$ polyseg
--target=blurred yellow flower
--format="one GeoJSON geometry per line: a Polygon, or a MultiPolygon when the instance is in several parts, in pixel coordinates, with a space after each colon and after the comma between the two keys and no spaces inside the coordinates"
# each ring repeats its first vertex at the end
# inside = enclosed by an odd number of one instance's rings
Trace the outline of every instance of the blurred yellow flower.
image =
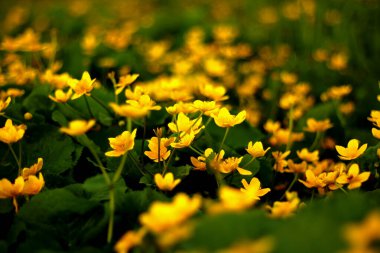
{"type": "Polygon", "coordinates": [[[275,201],[273,205],[273,207],[268,207],[271,213],[271,216],[276,218],[281,217],[287,217],[292,215],[298,208],[300,204],[300,200],[298,196],[297,192],[286,192],[286,197],[287,201],[275,201]]]}
{"type": "Polygon", "coordinates": [[[66,93],[62,90],[60,89],[56,89],[54,93],[54,96],[49,95],[48,97],[55,102],[60,103],[65,103],[71,98],[73,91],[72,93],[72,89],[69,89],[66,93]]]}
{"type": "Polygon", "coordinates": [[[218,162],[214,162],[214,167],[216,163],[217,164],[216,169],[221,172],[224,173],[230,173],[234,171],[235,170],[237,170],[239,174],[244,175],[251,175],[252,173],[252,172],[239,167],[240,162],[242,161],[242,157],[239,158],[235,157],[231,157],[226,159],[225,159],[218,162]]]}
{"type": "Polygon", "coordinates": [[[133,149],[135,142],[135,138],[137,129],[135,129],[132,133],[128,131],[124,131],[121,135],[116,136],[115,138],[108,138],[109,142],[110,145],[113,150],[106,152],[105,155],[111,157],[118,157],[123,155],[128,151],[133,149]]]}
{"type": "Polygon", "coordinates": [[[158,188],[163,191],[170,191],[172,190],[180,183],[181,179],[175,179],[174,181],[174,177],[173,173],[169,172],[163,176],[159,173],[155,174],[154,179],[155,182],[158,188]]]}
{"type": "Polygon", "coordinates": [[[119,81],[116,85],[115,95],[116,94],[120,94],[123,90],[123,89],[134,82],[139,76],[139,74],[127,74],[129,75],[121,76],[119,80],[119,81]]]}
{"type": "Polygon", "coordinates": [[[149,111],[154,110],[160,110],[161,108],[161,106],[155,105],[156,103],[151,99],[149,95],[142,95],[137,99],[139,100],[135,100],[131,99],[126,101],[127,103],[137,108],[142,108],[149,111]]]}
{"type": "Polygon", "coordinates": [[[209,116],[213,113],[216,113],[219,107],[219,105],[217,105],[215,101],[207,101],[195,100],[192,105],[196,110],[202,112],[204,115],[209,116]]]}
{"type": "Polygon", "coordinates": [[[223,128],[230,127],[232,127],[243,122],[245,119],[246,115],[246,111],[244,110],[240,112],[235,116],[236,115],[231,115],[227,108],[224,107],[217,112],[218,113],[212,114],[212,116],[214,119],[216,125],[223,128]]]}
{"type": "Polygon", "coordinates": [[[371,130],[373,136],[378,139],[380,139],[380,129],[372,128],[372,132],[371,130]]]}
{"type": "Polygon", "coordinates": [[[116,114],[124,117],[133,118],[142,118],[146,116],[149,112],[150,111],[146,108],[142,107],[137,107],[127,104],[119,105],[115,103],[110,103],[109,105],[116,114]]]}
{"type": "Polygon", "coordinates": [[[8,97],[4,100],[0,98],[0,115],[4,114],[2,113],[9,105],[11,101],[11,97],[8,97]]]}
{"type": "Polygon", "coordinates": [[[349,168],[347,173],[342,173],[336,180],[337,183],[342,184],[348,184],[347,188],[351,190],[352,189],[359,188],[362,184],[363,182],[367,181],[370,175],[370,172],[364,172],[360,173],[359,167],[358,164],[354,163],[349,168]]]}
{"type": "Polygon", "coordinates": [[[43,159],[39,157],[37,163],[34,164],[28,168],[23,168],[21,174],[24,179],[26,179],[31,175],[35,175],[42,169],[43,163],[43,159]]]}
{"type": "Polygon", "coordinates": [[[93,90],[94,86],[95,79],[91,79],[90,75],[86,70],[82,75],[81,81],[73,78],[73,79],[68,80],[68,84],[74,92],[75,93],[72,97],[71,99],[73,100],[78,98],[84,95],[90,96],[90,92],[93,90]]]}
{"type": "Polygon", "coordinates": [[[197,212],[200,207],[201,203],[201,196],[197,195],[190,197],[184,193],[180,193],[173,197],[173,202],[162,202],[156,201],[149,207],[148,211],[140,215],[139,219],[142,225],[152,232],[158,234],[163,232],[171,228],[175,227],[179,225],[185,221],[197,212]]]}
{"type": "Polygon", "coordinates": [[[305,174],[306,176],[306,181],[298,179],[300,180],[297,180],[306,186],[306,187],[311,188],[323,188],[327,185],[326,184],[323,179],[323,178],[319,176],[317,177],[312,170],[308,169],[305,174]]]}
{"type": "Polygon", "coordinates": [[[175,142],[171,143],[171,147],[178,149],[184,148],[190,146],[193,141],[195,137],[195,134],[192,132],[189,133],[181,132],[177,140],[175,142]]]}
{"type": "Polygon", "coordinates": [[[60,128],[60,132],[67,134],[71,136],[77,136],[85,134],[86,132],[94,126],[96,121],[92,119],[88,121],[84,120],[74,120],[69,122],[68,127],[62,127],[60,128]]]}
{"type": "Polygon", "coordinates": [[[332,127],[333,126],[330,121],[329,119],[318,121],[313,118],[308,118],[306,123],[307,125],[307,127],[303,130],[310,132],[323,132],[332,127]]]}
{"type": "Polygon", "coordinates": [[[26,129],[26,125],[23,124],[19,125],[13,125],[13,123],[11,119],[7,119],[4,127],[2,128],[0,128],[0,141],[5,143],[8,144],[14,143],[18,141],[23,138],[26,129]]]}
{"type": "Polygon", "coordinates": [[[220,202],[212,205],[208,207],[208,212],[210,213],[233,212],[237,212],[242,211],[254,205],[258,200],[257,196],[252,195],[248,192],[244,192],[239,189],[223,185],[219,188],[219,196],[220,202]]]}
{"type": "Polygon", "coordinates": [[[303,148],[300,152],[299,150],[295,153],[297,153],[297,155],[301,160],[309,162],[314,162],[319,160],[319,151],[317,150],[312,152],[308,151],[308,149],[307,148],[303,148]]]}
{"type": "Polygon", "coordinates": [[[42,173],[39,173],[39,176],[37,177],[34,175],[30,175],[27,180],[25,180],[24,186],[22,190],[22,194],[25,195],[35,195],[40,192],[43,187],[45,183],[42,173]]]}
{"type": "Polygon", "coordinates": [[[359,142],[357,139],[353,139],[348,142],[347,148],[337,145],[335,147],[339,155],[338,157],[342,160],[353,160],[357,158],[364,153],[367,148],[367,144],[363,144],[359,149],[359,142]]]}
{"type": "Polygon", "coordinates": [[[0,199],[7,198],[11,198],[21,195],[24,185],[25,182],[22,176],[20,176],[16,178],[14,184],[11,183],[8,179],[4,178],[0,180],[0,199]]]}
{"type": "Polygon", "coordinates": [[[245,150],[254,158],[256,158],[264,156],[270,148],[270,147],[264,150],[262,142],[259,141],[252,144],[252,142],[251,140],[248,144],[248,148],[245,150]]]}
{"type": "Polygon", "coordinates": [[[145,228],[140,228],[139,230],[135,231],[129,231],[122,236],[117,242],[114,247],[115,252],[120,253],[125,253],[129,252],[130,249],[141,244],[144,237],[147,231],[145,228]]]}

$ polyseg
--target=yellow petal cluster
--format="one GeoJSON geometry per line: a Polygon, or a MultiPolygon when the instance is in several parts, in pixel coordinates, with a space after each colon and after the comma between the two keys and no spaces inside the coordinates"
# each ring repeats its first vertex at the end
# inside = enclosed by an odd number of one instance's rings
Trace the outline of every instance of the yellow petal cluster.
{"type": "Polygon", "coordinates": [[[95,79],[91,79],[90,75],[86,70],[82,75],[81,80],[73,79],[68,80],[68,84],[74,92],[74,94],[71,99],[73,100],[78,98],[84,95],[90,96],[90,92],[93,90],[94,86],[95,79]]]}
{"type": "Polygon", "coordinates": [[[145,151],[144,154],[149,157],[149,158],[155,162],[161,162],[167,159],[168,159],[169,155],[170,155],[171,151],[166,148],[175,140],[173,138],[167,139],[169,138],[160,138],[160,142],[158,141],[158,137],[152,137],[148,142],[149,151],[145,151]]]}
{"type": "Polygon", "coordinates": [[[248,144],[248,148],[245,150],[254,158],[258,158],[264,156],[270,148],[270,147],[264,150],[262,142],[258,141],[253,144],[251,140],[248,144]]]}
{"type": "Polygon", "coordinates": [[[70,89],[66,92],[65,93],[62,89],[58,89],[54,91],[54,96],[49,95],[48,97],[53,101],[59,103],[65,103],[71,98],[72,94],[73,93],[71,89],[70,89]]]}
{"type": "Polygon", "coordinates": [[[163,176],[159,173],[155,174],[154,179],[155,182],[158,188],[163,191],[170,191],[174,189],[180,182],[182,180],[178,179],[174,179],[174,177],[173,173],[169,172],[163,176]]]}
{"type": "Polygon", "coordinates": [[[60,132],[67,134],[71,136],[77,136],[82,135],[84,134],[94,126],[96,121],[94,120],[88,120],[90,121],[82,120],[74,120],[69,122],[68,127],[62,127],[60,128],[60,132]]]}
{"type": "Polygon", "coordinates": [[[306,122],[307,126],[304,130],[310,132],[323,132],[333,127],[329,119],[318,121],[316,119],[312,118],[308,118],[306,122]]]}
{"type": "Polygon", "coordinates": [[[4,110],[8,107],[11,101],[11,97],[8,97],[4,100],[0,98],[0,116],[4,110]]]}
{"type": "Polygon", "coordinates": [[[349,141],[347,146],[346,148],[342,146],[336,145],[336,147],[335,147],[339,155],[338,157],[342,160],[353,160],[357,158],[364,153],[367,148],[367,144],[363,144],[359,149],[359,142],[357,139],[353,139],[349,141]]]}
{"type": "Polygon", "coordinates": [[[110,146],[114,150],[106,152],[105,155],[111,157],[118,157],[123,155],[128,151],[133,149],[135,142],[134,143],[137,129],[135,129],[132,133],[128,131],[124,131],[122,134],[117,136],[113,138],[108,138],[110,146]]]}
{"type": "Polygon", "coordinates": [[[220,127],[225,128],[232,127],[243,122],[245,120],[246,116],[246,111],[244,110],[240,112],[235,116],[236,115],[231,115],[227,108],[224,107],[217,112],[219,113],[212,114],[212,116],[214,119],[216,125],[220,127]]]}
{"type": "Polygon", "coordinates": [[[2,128],[0,128],[0,141],[7,144],[11,144],[17,142],[21,139],[23,138],[26,129],[26,125],[23,124],[19,125],[13,125],[13,123],[11,119],[7,119],[4,127],[2,128]]]}
{"type": "Polygon", "coordinates": [[[172,202],[162,202],[156,201],[150,206],[148,211],[140,215],[139,219],[142,225],[152,232],[158,234],[163,232],[169,229],[179,225],[185,221],[197,212],[200,207],[201,203],[201,198],[198,194],[191,197],[183,193],[179,193],[174,197],[172,202]]]}

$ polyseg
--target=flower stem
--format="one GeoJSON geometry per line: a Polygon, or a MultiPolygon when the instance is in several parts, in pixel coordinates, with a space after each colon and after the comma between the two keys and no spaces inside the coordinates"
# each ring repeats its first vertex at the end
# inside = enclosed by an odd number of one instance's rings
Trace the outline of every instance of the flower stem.
{"type": "Polygon", "coordinates": [[[95,118],[91,110],[88,100],[86,94],[84,97],[87,109],[88,109],[89,113],[91,118],[95,118]]]}
{"type": "Polygon", "coordinates": [[[109,113],[112,114],[112,111],[99,99],[93,95],[91,95],[91,98],[95,101],[101,106],[109,113]]]}
{"type": "Polygon", "coordinates": [[[319,130],[316,134],[316,135],[312,144],[310,147],[310,151],[312,151],[319,145],[321,136],[322,136],[322,134],[319,130]]]}
{"type": "Polygon", "coordinates": [[[252,163],[255,159],[255,157],[252,157],[248,163],[244,165],[244,169],[245,168],[252,163]]]}
{"type": "Polygon", "coordinates": [[[166,170],[167,172],[168,166],[169,166],[172,159],[174,155],[176,149],[173,149],[169,157],[167,162],[164,167],[164,169],[162,175],[165,175],[166,170]]]}
{"type": "Polygon", "coordinates": [[[109,185],[109,213],[110,211],[109,219],[107,235],[107,241],[109,244],[112,240],[114,223],[115,204],[115,196],[114,185],[113,183],[109,185]]]}
{"type": "Polygon", "coordinates": [[[194,147],[190,145],[189,148],[196,153],[201,156],[204,155],[194,147]]]}
{"type": "Polygon", "coordinates": [[[225,141],[229,132],[229,129],[231,128],[226,128],[226,130],[224,134],[223,138],[218,151],[218,157],[220,152],[221,151],[225,141]]]}
{"type": "Polygon", "coordinates": [[[126,152],[122,157],[122,159],[113,177],[112,182],[115,183],[119,180],[120,177],[122,172],[125,165],[126,160],[127,156],[128,153],[126,152]]]}
{"type": "Polygon", "coordinates": [[[297,181],[299,176],[298,175],[297,173],[296,173],[292,182],[291,182],[289,186],[284,193],[280,199],[282,199],[286,196],[286,192],[289,192],[294,185],[297,181]]]}
{"type": "Polygon", "coordinates": [[[12,154],[12,155],[14,158],[17,164],[18,168],[18,175],[21,175],[21,164],[11,144],[8,144],[10,150],[12,154]]]}

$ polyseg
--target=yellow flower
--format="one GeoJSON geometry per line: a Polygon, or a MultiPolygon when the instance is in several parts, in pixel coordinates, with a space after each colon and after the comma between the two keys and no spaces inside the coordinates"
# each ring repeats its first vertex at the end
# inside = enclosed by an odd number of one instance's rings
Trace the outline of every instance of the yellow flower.
{"type": "Polygon", "coordinates": [[[333,126],[330,121],[329,119],[318,121],[313,118],[309,118],[306,123],[307,125],[307,127],[303,130],[310,132],[323,132],[332,127],[333,126]]]}
{"type": "Polygon", "coordinates": [[[227,91],[225,87],[211,84],[205,84],[200,86],[200,94],[216,102],[221,101],[228,99],[228,96],[225,96],[225,95],[227,91]]]}
{"type": "Polygon", "coordinates": [[[142,243],[142,240],[145,235],[147,231],[145,228],[140,228],[139,230],[135,231],[129,231],[122,236],[117,242],[114,247],[115,252],[120,253],[125,253],[129,252],[130,249],[142,243]]]}
{"type": "Polygon", "coordinates": [[[154,110],[160,110],[161,108],[161,106],[155,105],[156,103],[151,99],[149,95],[141,95],[138,100],[133,100],[133,99],[125,101],[128,102],[126,103],[138,108],[143,108],[149,111],[154,110]]]}
{"type": "Polygon", "coordinates": [[[169,172],[164,175],[163,177],[160,173],[155,174],[154,179],[155,182],[158,188],[163,191],[170,191],[172,190],[180,183],[181,179],[178,179],[174,180],[174,176],[173,173],[169,172]]]}
{"type": "Polygon", "coordinates": [[[360,173],[359,166],[355,163],[350,166],[350,167],[347,173],[342,173],[336,180],[337,183],[342,184],[348,184],[348,189],[352,189],[359,188],[362,184],[363,182],[367,181],[370,175],[370,172],[364,172],[360,173]]]}
{"type": "Polygon", "coordinates": [[[22,194],[25,195],[35,195],[40,192],[43,187],[45,183],[42,173],[39,173],[38,179],[35,175],[30,175],[27,180],[25,180],[24,186],[22,190],[22,194]]]}
{"type": "Polygon", "coordinates": [[[190,146],[193,141],[195,137],[195,134],[193,132],[187,133],[183,132],[181,133],[180,134],[179,139],[172,143],[171,142],[171,147],[176,148],[178,149],[183,148],[190,146]]]}
{"type": "Polygon", "coordinates": [[[75,94],[73,95],[71,99],[73,100],[78,98],[84,95],[90,96],[90,93],[94,87],[94,85],[95,79],[92,79],[87,71],[85,71],[82,75],[82,76],[81,80],[73,79],[68,80],[68,84],[73,90],[75,94]]]}
{"type": "Polygon", "coordinates": [[[251,140],[248,144],[248,148],[246,150],[252,157],[256,158],[264,156],[266,153],[270,148],[269,146],[266,150],[265,149],[264,151],[262,142],[259,141],[252,144],[252,142],[251,140]]]}
{"type": "Polygon", "coordinates": [[[119,135],[114,138],[108,138],[110,145],[113,150],[105,153],[106,156],[114,157],[118,157],[123,155],[128,151],[133,149],[135,142],[134,144],[137,129],[135,129],[131,134],[129,131],[125,131],[120,135],[119,135]]]}
{"type": "Polygon", "coordinates": [[[279,151],[272,152],[272,156],[273,156],[275,160],[274,169],[279,172],[282,173],[284,172],[284,169],[287,165],[287,161],[284,159],[290,154],[290,150],[283,153],[279,151]]]}
{"type": "Polygon", "coordinates": [[[242,175],[251,175],[252,173],[252,172],[239,167],[240,162],[242,161],[242,157],[239,158],[235,157],[231,157],[213,164],[217,164],[216,169],[221,172],[224,173],[230,173],[236,170],[242,175]]]}
{"type": "Polygon", "coordinates": [[[26,129],[26,125],[22,124],[17,126],[18,125],[13,125],[12,120],[8,119],[7,119],[4,127],[2,128],[0,128],[0,141],[5,143],[8,144],[14,143],[20,140],[24,135],[26,129]]]}
{"type": "Polygon", "coordinates": [[[165,108],[168,113],[172,115],[178,114],[181,113],[187,114],[188,113],[192,113],[196,112],[196,110],[193,106],[193,104],[189,103],[178,102],[172,106],[170,106],[165,108]]]}
{"type": "Polygon", "coordinates": [[[244,188],[240,188],[240,189],[242,192],[246,192],[252,196],[254,198],[258,200],[260,200],[260,196],[261,197],[267,194],[270,190],[269,188],[261,188],[261,184],[258,178],[254,177],[253,177],[248,185],[246,179],[242,179],[242,183],[244,188]]]}
{"type": "Polygon", "coordinates": [[[31,175],[35,175],[42,169],[43,163],[43,159],[39,157],[37,163],[36,163],[29,167],[31,168],[23,168],[22,172],[21,174],[24,179],[26,179],[31,175]]]}
{"type": "Polygon", "coordinates": [[[214,119],[216,125],[220,127],[226,128],[227,127],[232,127],[243,122],[245,120],[246,116],[246,111],[244,110],[240,112],[235,116],[236,115],[231,115],[227,108],[224,107],[218,111],[219,112],[215,114],[211,114],[214,119]]]}
{"type": "Polygon", "coordinates": [[[280,129],[276,131],[275,131],[271,137],[270,136],[269,143],[272,145],[286,145],[289,141],[289,137],[291,142],[299,141],[303,140],[304,136],[304,133],[290,132],[289,129],[280,129]]]}
{"type": "Polygon", "coordinates": [[[359,142],[357,139],[353,139],[348,142],[347,148],[346,148],[342,146],[336,145],[336,147],[335,147],[337,151],[340,155],[338,157],[342,160],[352,160],[357,158],[364,153],[367,148],[367,144],[363,144],[359,149],[359,142]]]}
{"type": "Polygon", "coordinates": [[[254,205],[258,200],[257,196],[252,195],[248,192],[244,192],[238,189],[231,187],[223,185],[219,190],[219,196],[220,202],[212,205],[208,208],[208,212],[211,213],[229,212],[230,211],[234,212],[238,212],[246,209],[254,205]]]}
{"type": "Polygon", "coordinates": [[[30,120],[34,117],[33,116],[30,112],[26,112],[24,115],[24,119],[26,120],[30,120]]]}
{"type": "Polygon", "coordinates": [[[4,114],[2,113],[9,105],[11,101],[11,97],[7,97],[7,98],[8,99],[4,100],[0,98],[0,115],[4,114]]]}
{"type": "Polygon", "coordinates": [[[372,128],[372,134],[375,138],[380,139],[380,129],[372,128]]]}
{"type": "Polygon", "coordinates": [[[119,80],[119,81],[116,85],[115,95],[116,94],[120,94],[124,88],[133,83],[139,76],[139,74],[127,74],[129,75],[121,76],[119,80]]]}
{"type": "Polygon", "coordinates": [[[60,103],[65,103],[69,100],[72,95],[72,91],[70,88],[66,93],[61,89],[56,89],[54,93],[54,97],[50,95],[48,97],[55,102],[60,103]]]}
{"type": "Polygon", "coordinates": [[[305,173],[308,166],[307,162],[305,161],[304,161],[300,163],[294,163],[293,160],[289,159],[288,158],[287,163],[288,168],[283,170],[285,171],[283,172],[292,173],[305,173]]]}
{"type": "Polygon", "coordinates": [[[302,160],[309,162],[314,162],[319,160],[319,151],[317,150],[313,152],[309,152],[307,148],[304,148],[300,151],[298,151],[296,152],[298,157],[302,160]]]}
{"type": "Polygon", "coordinates": [[[167,139],[169,138],[160,138],[160,145],[158,145],[158,138],[156,137],[152,137],[148,142],[148,146],[150,150],[151,151],[146,151],[143,153],[155,162],[161,162],[167,159],[168,159],[169,155],[170,155],[171,151],[166,148],[173,142],[173,138],[167,139]]]}
{"type": "Polygon", "coordinates": [[[192,105],[196,110],[202,112],[204,115],[209,116],[213,113],[214,113],[218,110],[219,106],[217,105],[215,101],[207,101],[195,100],[192,105]]]}
{"type": "Polygon", "coordinates": [[[71,136],[77,136],[85,134],[85,133],[95,125],[95,120],[88,120],[90,121],[82,120],[72,120],[74,121],[70,121],[68,127],[61,127],[59,131],[67,134],[71,136]]]}
{"type": "Polygon", "coordinates": [[[185,221],[197,212],[201,204],[201,198],[199,195],[195,195],[191,198],[187,195],[183,193],[179,193],[174,197],[172,202],[162,202],[156,201],[150,206],[148,211],[140,215],[139,219],[142,225],[154,233],[157,234],[161,233],[171,228],[175,227],[179,225],[185,221]]]}
{"type": "Polygon", "coordinates": [[[182,132],[186,133],[190,133],[191,132],[195,135],[204,127],[202,126],[201,128],[202,122],[202,118],[199,118],[192,120],[183,113],[179,113],[177,117],[176,123],[172,122],[171,121],[168,125],[169,129],[174,133],[182,132]]]}
{"type": "Polygon", "coordinates": [[[0,180],[0,199],[7,198],[12,198],[22,194],[21,193],[24,187],[24,180],[22,176],[20,176],[16,178],[14,184],[11,183],[8,179],[4,178],[0,180]]]}
{"type": "Polygon", "coordinates": [[[287,217],[291,215],[296,211],[300,204],[300,200],[298,196],[297,192],[286,192],[286,197],[287,201],[275,201],[272,207],[267,208],[271,211],[271,216],[274,217],[287,217]]]}
{"type": "Polygon", "coordinates": [[[148,108],[139,107],[136,107],[128,104],[120,105],[119,105],[115,103],[109,103],[110,107],[112,108],[115,113],[121,116],[131,118],[142,118],[146,116],[149,112],[150,111],[146,109],[148,108]]]}
{"type": "Polygon", "coordinates": [[[306,176],[306,181],[302,180],[297,180],[300,182],[306,186],[306,187],[311,188],[322,188],[326,186],[326,184],[323,179],[323,178],[319,176],[317,177],[312,170],[308,169],[305,174],[306,176]]]}
{"type": "Polygon", "coordinates": [[[277,122],[271,121],[273,120],[269,120],[264,124],[263,128],[264,126],[265,131],[267,131],[269,133],[273,133],[280,129],[281,126],[279,122],[275,121],[277,122]]]}

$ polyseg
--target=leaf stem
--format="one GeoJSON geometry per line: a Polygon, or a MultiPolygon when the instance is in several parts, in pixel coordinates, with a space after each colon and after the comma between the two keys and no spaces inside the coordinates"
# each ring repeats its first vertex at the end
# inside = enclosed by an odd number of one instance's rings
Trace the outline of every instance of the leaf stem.
{"type": "Polygon", "coordinates": [[[94,115],[91,110],[88,100],[86,94],[84,97],[87,109],[88,109],[89,113],[91,118],[95,118],[94,115]]]}
{"type": "Polygon", "coordinates": [[[292,140],[291,140],[293,128],[294,121],[293,116],[293,104],[290,108],[289,113],[289,132],[288,141],[286,147],[286,151],[287,151],[291,148],[292,140]]]}
{"type": "Polygon", "coordinates": [[[219,156],[220,152],[221,151],[225,141],[229,132],[229,129],[231,128],[226,128],[223,138],[218,151],[218,155],[216,156],[219,156]]]}
{"type": "Polygon", "coordinates": [[[10,150],[12,154],[12,155],[14,158],[17,164],[18,168],[18,175],[21,175],[21,164],[11,144],[8,144],[10,150]]]}

